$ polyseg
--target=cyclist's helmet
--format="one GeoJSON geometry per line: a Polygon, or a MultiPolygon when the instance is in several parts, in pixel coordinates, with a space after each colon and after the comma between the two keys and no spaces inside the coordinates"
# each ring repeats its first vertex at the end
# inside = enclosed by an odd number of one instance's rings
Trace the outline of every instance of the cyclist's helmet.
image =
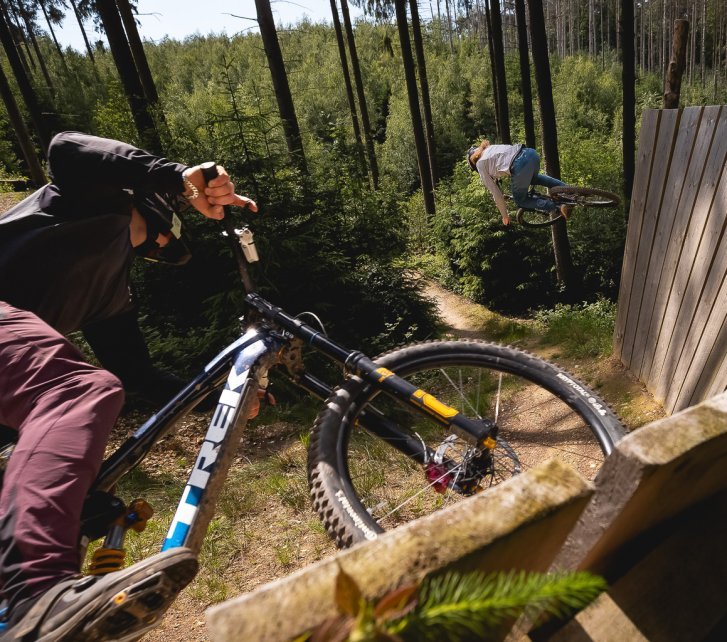
{"type": "Polygon", "coordinates": [[[480,147],[476,146],[472,146],[468,149],[467,154],[467,161],[472,171],[477,172],[476,164],[472,162],[471,157],[473,153],[480,147]]]}
{"type": "Polygon", "coordinates": [[[133,204],[146,221],[147,235],[145,242],[135,248],[137,254],[150,261],[181,265],[187,263],[192,256],[183,231],[182,222],[179,212],[183,203],[182,199],[174,195],[154,193],[138,193],[133,195],[133,204]],[[163,246],[158,245],[157,239],[160,234],[168,239],[168,243],[163,246]]]}

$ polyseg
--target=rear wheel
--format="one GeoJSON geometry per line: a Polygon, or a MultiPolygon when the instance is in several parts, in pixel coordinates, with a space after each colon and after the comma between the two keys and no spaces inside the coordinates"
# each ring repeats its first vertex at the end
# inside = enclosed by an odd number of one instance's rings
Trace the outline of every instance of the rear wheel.
{"type": "Polygon", "coordinates": [[[614,207],[619,205],[620,201],[618,195],[605,190],[584,187],[564,186],[549,188],[550,195],[556,199],[588,207],[614,207]]]}
{"type": "Polygon", "coordinates": [[[309,482],[314,506],[330,535],[342,547],[377,536],[380,532],[424,515],[461,498],[492,486],[554,455],[564,459],[586,477],[592,480],[609,452],[625,432],[617,417],[591,390],[555,366],[514,348],[477,341],[444,341],[413,345],[384,355],[375,361],[470,417],[490,420],[498,425],[497,447],[492,451],[476,449],[423,416],[354,377],[334,391],[314,424],[309,452],[309,482]],[[415,456],[405,455],[398,449],[396,436],[385,440],[362,427],[373,407],[395,423],[401,432],[400,442],[406,441],[420,449],[415,456]]]}

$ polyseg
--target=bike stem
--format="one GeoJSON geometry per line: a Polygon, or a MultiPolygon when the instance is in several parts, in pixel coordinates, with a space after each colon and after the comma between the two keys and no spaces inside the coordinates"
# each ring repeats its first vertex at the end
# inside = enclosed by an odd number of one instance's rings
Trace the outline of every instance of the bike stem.
{"type": "MultiPolygon", "coordinates": [[[[253,292],[255,288],[254,284],[247,268],[248,263],[243,253],[232,219],[230,206],[224,206],[224,217],[221,222],[223,228],[225,232],[232,252],[237,264],[242,283],[247,293],[253,292]]],[[[206,183],[218,176],[217,165],[213,162],[207,162],[200,165],[203,177],[206,183]]]]}

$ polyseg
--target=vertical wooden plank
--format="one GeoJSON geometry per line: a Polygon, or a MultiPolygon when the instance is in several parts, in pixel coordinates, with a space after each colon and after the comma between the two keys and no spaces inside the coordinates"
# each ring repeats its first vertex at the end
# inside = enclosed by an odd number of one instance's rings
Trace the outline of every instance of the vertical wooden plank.
{"type": "Polygon", "coordinates": [[[632,370],[638,370],[643,354],[643,333],[639,334],[646,323],[645,319],[650,319],[653,302],[649,300],[649,283],[658,279],[658,275],[648,273],[653,254],[653,247],[656,230],[663,225],[661,221],[661,212],[667,177],[669,176],[672,159],[681,114],[681,110],[671,109],[663,111],[660,122],[654,161],[649,183],[638,253],[635,264],[629,315],[632,319],[624,336],[622,358],[625,363],[629,363],[632,370]]]}
{"type": "Polygon", "coordinates": [[[621,358],[623,346],[623,341],[629,321],[629,313],[632,287],[634,276],[634,267],[639,248],[639,241],[644,213],[645,197],[647,192],[659,126],[661,111],[652,109],[644,111],[640,130],[639,145],[636,162],[636,171],[629,213],[629,220],[623,260],[616,319],[614,333],[614,353],[621,358]]]}
{"type": "Polygon", "coordinates": [[[644,299],[642,309],[649,312],[648,316],[642,313],[635,341],[635,356],[632,360],[632,370],[643,382],[650,370],[664,307],[669,290],[661,286],[667,279],[664,270],[664,263],[678,210],[678,206],[685,182],[684,178],[687,172],[702,112],[702,107],[684,109],[678,128],[669,175],[666,182],[659,223],[654,238],[648,270],[648,278],[644,290],[644,299]]]}
{"type": "Polygon", "coordinates": [[[664,317],[671,293],[682,245],[691,216],[691,208],[690,199],[694,198],[691,185],[696,166],[692,161],[695,152],[699,147],[699,137],[704,135],[706,117],[703,107],[695,107],[685,111],[681,121],[680,141],[675,152],[682,159],[680,171],[674,164],[675,171],[671,178],[670,191],[665,198],[671,200],[674,211],[674,219],[669,230],[665,226],[662,231],[664,236],[659,239],[663,253],[661,274],[654,298],[654,305],[648,330],[649,343],[644,350],[644,354],[639,372],[641,380],[652,393],[656,385],[655,376],[661,369],[663,361],[663,352],[657,357],[660,337],[664,334],[671,336],[671,327],[664,324],[664,317]]]}
{"type": "Polygon", "coordinates": [[[670,412],[686,407],[694,389],[694,376],[704,368],[704,360],[696,359],[696,352],[702,343],[712,345],[717,337],[712,332],[704,333],[714,307],[717,315],[723,317],[727,312],[723,299],[715,298],[727,270],[727,259],[724,248],[717,249],[723,237],[727,215],[724,205],[727,194],[725,168],[727,157],[727,108],[723,108],[718,125],[712,152],[709,157],[700,192],[694,207],[694,215],[703,226],[703,233],[694,249],[692,235],[688,233],[684,253],[695,252],[695,258],[676,323],[672,345],[679,353],[672,381],[665,398],[665,406],[670,412]],[[690,383],[685,382],[689,376],[690,383]]]}
{"type": "MultiPolygon", "coordinates": [[[[718,315],[715,308],[714,327],[709,328],[710,333],[714,332],[714,337],[712,341],[700,344],[700,352],[708,352],[708,356],[704,360],[704,366],[701,370],[700,375],[687,405],[696,403],[695,399],[707,399],[727,389],[727,320],[724,315],[718,315]]],[[[727,278],[722,284],[719,294],[723,302],[727,296],[727,278]]]]}
{"type": "Polygon", "coordinates": [[[701,235],[704,222],[694,215],[694,208],[701,189],[705,170],[714,141],[721,110],[718,106],[705,108],[694,152],[686,179],[686,184],[680,204],[680,214],[678,218],[679,236],[674,238],[677,246],[672,256],[677,258],[672,262],[667,258],[674,275],[655,354],[651,376],[652,392],[657,399],[664,400],[667,392],[672,383],[681,347],[679,342],[684,336],[680,328],[675,335],[677,319],[686,293],[689,276],[695,259],[696,241],[701,235]],[[683,227],[679,225],[682,221],[686,221],[683,227]]]}
{"type": "MultiPolygon", "coordinates": [[[[702,374],[693,394],[693,398],[699,398],[708,399],[727,390],[727,319],[724,319],[722,324],[702,374]],[[714,366],[711,370],[708,366],[714,366]]],[[[727,288],[726,286],[724,296],[727,296],[727,288]]]]}
{"type": "Polygon", "coordinates": [[[727,297],[727,164],[726,162],[713,206],[714,214],[723,219],[723,231],[714,254],[714,263],[710,272],[702,299],[705,309],[711,303],[707,320],[699,337],[691,337],[685,348],[685,355],[694,350],[691,364],[674,407],[683,408],[723,391],[727,382],[727,338],[722,336],[727,330],[727,307],[723,304],[727,297]]]}

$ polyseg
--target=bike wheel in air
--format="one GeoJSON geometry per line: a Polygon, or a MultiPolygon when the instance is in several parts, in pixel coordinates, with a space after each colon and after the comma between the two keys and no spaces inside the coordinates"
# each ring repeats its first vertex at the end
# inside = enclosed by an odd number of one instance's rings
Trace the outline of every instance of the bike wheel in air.
{"type": "Polygon", "coordinates": [[[550,188],[549,192],[552,197],[587,207],[614,207],[619,205],[620,201],[618,195],[605,190],[583,187],[561,186],[550,188]]]}
{"type": "Polygon", "coordinates": [[[518,223],[524,226],[536,228],[550,227],[557,221],[563,218],[562,214],[558,211],[551,213],[521,208],[517,212],[516,216],[518,223]]]}
{"type": "Polygon", "coordinates": [[[498,424],[497,447],[492,451],[479,451],[402,403],[376,391],[354,376],[334,391],[314,424],[309,452],[309,482],[313,503],[330,536],[342,547],[376,537],[378,533],[424,515],[461,498],[494,485],[553,456],[562,458],[590,480],[595,476],[605,457],[625,432],[617,417],[591,390],[554,365],[514,348],[479,341],[440,341],[409,346],[379,357],[376,361],[451,406],[473,418],[486,418],[498,424]],[[362,428],[358,421],[373,407],[395,422],[403,433],[432,455],[428,462],[416,462],[389,443],[362,428]]]}

